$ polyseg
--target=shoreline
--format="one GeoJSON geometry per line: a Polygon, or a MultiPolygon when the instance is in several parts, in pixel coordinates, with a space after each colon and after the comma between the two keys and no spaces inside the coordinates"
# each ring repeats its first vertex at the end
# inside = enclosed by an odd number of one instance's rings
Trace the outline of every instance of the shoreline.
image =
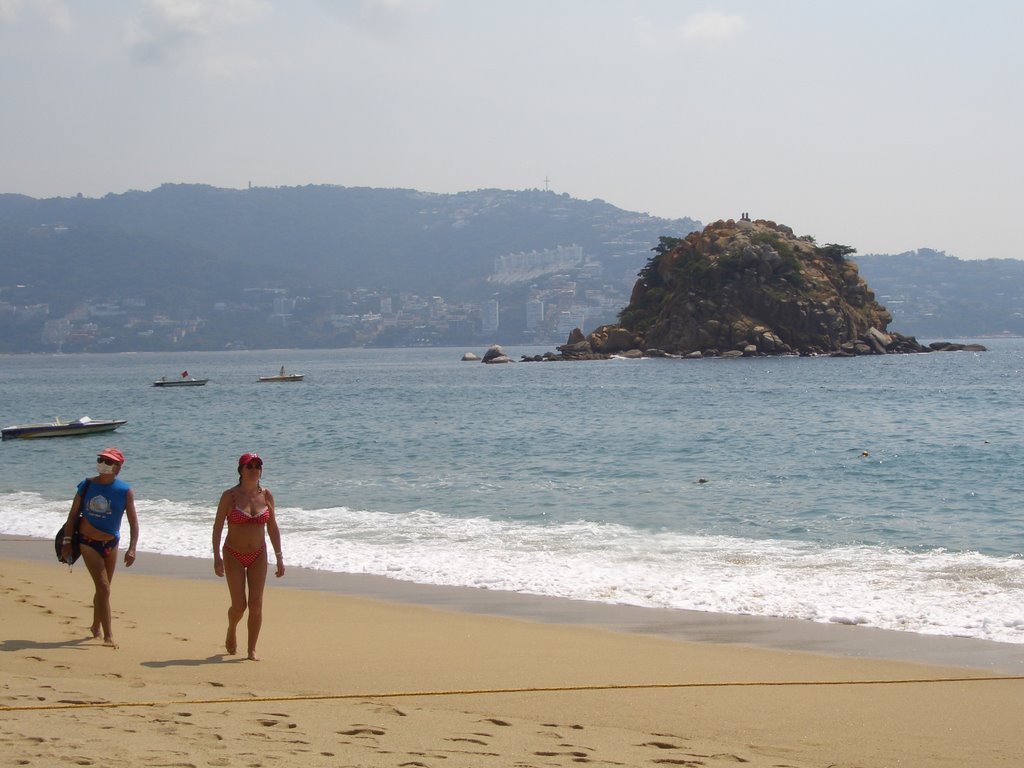
{"type": "MultiPolygon", "coordinates": [[[[1024,644],[998,643],[981,639],[932,635],[839,624],[828,624],[801,620],[622,605],[458,586],[440,586],[395,580],[384,576],[330,572],[289,566],[282,581],[268,575],[268,591],[279,588],[319,592],[464,613],[521,619],[538,623],[585,626],[619,633],[649,635],[682,642],[746,646],[771,650],[804,652],[841,657],[958,667],[1011,675],[1024,675],[1024,644]]],[[[212,573],[212,560],[141,552],[130,573],[207,582],[223,582],[212,573]]],[[[51,541],[0,533],[0,557],[50,563],[63,569],[55,560],[51,541]]]]}
{"type": "Polygon", "coordinates": [[[81,563],[70,570],[54,561],[52,542],[4,537],[0,539],[0,598],[4,619],[0,650],[4,673],[0,688],[0,765],[169,765],[192,766],[274,765],[283,768],[569,768],[577,764],[699,766],[703,768],[819,768],[826,765],[866,768],[952,768],[1015,765],[1024,743],[1018,724],[1024,716],[1024,677],[871,657],[879,650],[893,656],[895,637],[868,649],[857,627],[819,627],[810,640],[795,622],[767,622],[736,617],[675,615],[671,621],[657,612],[464,589],[444,589],[291,569],[283,580],[269,579],[257,663],[224,651],[228,589],[213,574],[208,560],[142,554],[131,570],[119,564],[112,593],[115,651],[90,635],[92,583],[81,563]],[[857,638],[858,654],[836,655],[845,634],[857,638]],[[769,644],[814,647],[813,652],[765,647],[769,644]]]}

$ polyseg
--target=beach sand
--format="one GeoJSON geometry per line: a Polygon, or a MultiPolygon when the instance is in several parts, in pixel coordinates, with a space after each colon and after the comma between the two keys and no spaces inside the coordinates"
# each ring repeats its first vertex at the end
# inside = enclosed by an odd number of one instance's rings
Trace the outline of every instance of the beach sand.
{"type": "MultiPolygon", "coordinates": [[[[115,651],[91,638],[91,583],[83,564],[70,571],[53,560],[52,543],[4,537],[0,544],[0,766],[378,766],[447,768],[595,765],[645,766],[862,767],[1017,766],[1024,751],[1024,679],[1007,677],[1021,658],[1016,650],[970,641],[922,645],[987,659],[1006,651],[997,664],[937,666],[858,656],[847,648],[859,628],[827,627],[838,639],[836,655],[734,642],[725,637],[731,622],[695,630],[716,637],[694,643],[665,632],[638,631],[633,612],[618,626],[599,612],[558,623],[568,601],[543,601],[545,614],[526,618],[424,604],[398,589],[393,601],[343,593],[330,576],[295,570],[268,584],[258,663],[224,653],[227,590],[206,561],[141,555],[135,568],[119,566],[113,585],[115,651]]],[[[430,590],[434,604],[454,599],[430,590]]],[[[895,640],[894,654],[909,653],[895,640]]]]}

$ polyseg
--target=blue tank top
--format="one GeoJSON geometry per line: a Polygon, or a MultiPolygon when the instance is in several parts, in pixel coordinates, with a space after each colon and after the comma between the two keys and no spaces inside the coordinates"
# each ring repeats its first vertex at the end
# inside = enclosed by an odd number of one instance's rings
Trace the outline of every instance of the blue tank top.
{"type": "MultiPolygon", "coordinates": [[[[87,521],[97,529],[113,536],[119,538],[121,524],[126,506],[126,498],[131,486],[116,477],[112,484],[105,485],[94,482],[90,482],[86,495],[80,506],[80,513],[87,521]]],[[[85,480],[78,485],[78,494],[81,495],[85,480]]]]}

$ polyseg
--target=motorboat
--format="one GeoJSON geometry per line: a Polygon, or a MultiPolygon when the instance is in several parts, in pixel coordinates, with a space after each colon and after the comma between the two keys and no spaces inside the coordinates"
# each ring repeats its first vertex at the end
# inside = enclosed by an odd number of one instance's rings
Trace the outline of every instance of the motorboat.
{"type": "Polygon", "coordinates": [[[196,379],[191,377],[184,379],[169,379],[161,377],[161,379],[153,382],[153,386],[158,387],[171,387],[194,386],[202,386],[208,383],[209,379],[196,379]]]}
{"type": "Polygon", "coordinates": [[[304,374],[298,373],[286,373],[285,367],[283,365],[277,375],[263,376],[258,377],[258,382],[289,382],[302,381],[304,378],[304,374]]]}
{"type": "Polygon", "coordinates": [[[113,431],[128,421],[116,420],[92,419],[86,415],[73,421],[64,421],[58,417],[48,423],[41,423],[17,425],[10,426],[2,429],[2,440],[67,436],[108,432],[113,431]]]}
{"type": "Polygon", "coordinates": [[[179,378],[175,379],[169,379],[165,376],[153,382],[153,386],[160,387],[204,386],[210,379],[197,379],[190,376],[187,370],[181,373],[179,378]]]}

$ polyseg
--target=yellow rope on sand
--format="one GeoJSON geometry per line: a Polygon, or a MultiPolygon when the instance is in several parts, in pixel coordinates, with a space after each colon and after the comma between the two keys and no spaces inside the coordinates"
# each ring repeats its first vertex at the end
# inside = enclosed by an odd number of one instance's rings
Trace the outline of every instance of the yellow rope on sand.
{"type": "Polygon", "coordinates": [[[264,702],[343,700],[348,699],[371,699],[498,694],[571,692],[586,691],[641,690],[700,688],[889,685],[906,685],[1006,681],[1023,681],[1024,675],[992,676],[828,681],[760,681],[606,684],[536,687],[449,690],[333,694],[304,694],[254,697],[236,697],[126,702],[67,702],[18,706],[0,705],[0,713],[6,712],[170,706],[216,704],[238,704],[264,702]]]}

